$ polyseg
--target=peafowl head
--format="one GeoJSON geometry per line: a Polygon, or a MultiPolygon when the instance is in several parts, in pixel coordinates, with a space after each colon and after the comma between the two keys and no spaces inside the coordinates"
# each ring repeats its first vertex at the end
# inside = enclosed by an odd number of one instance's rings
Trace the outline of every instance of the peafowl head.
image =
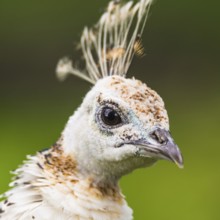
{"type": "Polygon", "coordinates": [[[106,11],[95,26],[90,29],[86,27],[82,34],[80,45],[83,54],[85,65],[85,71],[83,72],[75,68],[70,60],[66,58],[59,61],[57,68],[57,74],[60,79],[64,79],[69,73],[80,77],[88,81],[94,85],[85,97],[81,105],[75,113],[70,118],[63,132],[63,145],[65,153],[74,157],[82,174],[87,176],[90,175],[100,179],[117,179],[137,168],[150,166],[160,159],[164,159],[176,163],[179,167],[183,167],[183,160],[180,151],[171,136],[169,128],[169,121],[166,109],[163,100],[156,92],[140,81],[126,76],[134,55],[143,55],[144,51],[141,41],[141,35],[144,27],[151,2],[150,0],[142,0],[137,3],[130,2],[123,4],[119,1],[111,1],[106,11]]]}

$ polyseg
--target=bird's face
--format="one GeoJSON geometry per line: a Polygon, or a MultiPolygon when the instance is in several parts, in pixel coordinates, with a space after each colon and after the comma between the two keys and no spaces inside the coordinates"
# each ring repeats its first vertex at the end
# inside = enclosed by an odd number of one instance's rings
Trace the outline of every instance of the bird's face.
{"type": "Polygon", "coordinates": [[[169,122],[167,113],[163,101],[159,95],[140,81],[133,79],[128,79],[118,76],[110,76],[98,81],[91,91],[87,95],[81,107],[76,114],[76,120],[72,120],[73,124],[79,123],[78,136],[83,146],[77,147],[77,154],[85,159],[87,154],[90,161],[86,162],[90,168],[95,164],[106,169],[116,175],[122,175],[131,171],[136,168],[151,165],[159,159],[166,159],[174,162],[180,167],[184,166],[181,154],[177,146],[174,142],[169,131],[169,122]],[[80,136],[81,132],[84,135],[80,136]]]}

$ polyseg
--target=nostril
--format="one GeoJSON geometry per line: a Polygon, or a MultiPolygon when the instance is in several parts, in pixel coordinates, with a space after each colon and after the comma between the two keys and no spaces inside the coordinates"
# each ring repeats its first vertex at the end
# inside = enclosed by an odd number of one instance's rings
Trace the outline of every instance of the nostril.
{"type": "Polygon", "coordinates": [[[168,140],[167,137],[166,133],[167,133],[166,131],[161,129],[158,129],[156,130],[151,133],[151,137],[159,143],[162,144],[166,144],[168,140]]]}
{"type": "Polygon", "coordinates": [[[155,131],[153,132],[152,132],[150,136],[155,140],[159,141],[158,140],[158,138],[155,131]]]}

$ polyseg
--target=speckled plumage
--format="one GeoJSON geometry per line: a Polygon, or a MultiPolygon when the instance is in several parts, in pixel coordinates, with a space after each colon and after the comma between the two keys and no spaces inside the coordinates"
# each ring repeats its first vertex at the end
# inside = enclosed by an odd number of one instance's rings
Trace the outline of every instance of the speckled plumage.
{"type": "Polygon", "coordinates": [[[1,204],[1,219],[8,220],[17,219],[28,220],[32,219],[43,220],[55,219],[60,220],[79,219],[122,219],[118,217],[124,212],[130,213],[132,211],[127,207],[119,188],[117,184],[113,185],[110,184],[108,188],[97,185],[91,177],[82,178],[77,167],[76,161],[71,157],[65,154],[61,145],[55,145],[50,149],[39,153],[35,156],[28,157],[28,161],[15,172],[16,178],[11,184],[12,189],[4,195],[9,198],[1,204]]]}
{"type": "Polygon", "coordinates": [[[119,1],[111,1],[106,12],[99,21],[97,35],[94,35],[94,30],[85,29],[81,41],[86,62],[86,74],[74,69],[69,61],[63,60],[58,65],[58,74],[61,79],[69,73],[79,76],[94,84],[93,88],[88,92],[81,105],[69,119],[57,143],[47,150],[39,152],[34,156],[29,156],[22,166],[14,172],[15,177],[10,185],[11,189],[2,196],[6,199],[0,203],[0,219],[5,220],[99,220],[132,220],[132,210],[128,206],[118,184],[119,179],[124,175],[138,168],[150,166],[160,159],[171,160],[181,167],[183,164],[182,157],[169,132],[169,119],[162,98],[145,84],[134,78],[129,79],[125,77],[135,51],[141,54],[140,37],[146,17],[150,2],[149,0],[143,0],[133,5],[132,1],[123,6],[119,1]],[[109,31],[113,31],[115,25],[125,32],[131,28],[127,21],[131,21],[137,15],[137,22],[130,40],[128,34],[124,36],[116,31],[115,37],[109,31]],[[91,54],[92,48],[98,41],[96,51],[100,60],[96,63],[96,58],[91,54]],[[108,43],[114,43],[110,48],[108,43]],[[95,37],[90,43],[91,37],[95,37]],[[108,27],[109,30],[102,30],[108,27]]]}

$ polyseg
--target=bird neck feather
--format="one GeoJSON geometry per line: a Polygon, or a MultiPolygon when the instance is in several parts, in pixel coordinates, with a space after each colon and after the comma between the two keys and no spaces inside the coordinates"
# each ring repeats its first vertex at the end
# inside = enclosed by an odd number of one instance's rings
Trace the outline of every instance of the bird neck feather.
{"type": "MultiPolygon", "coordinates": [[[[18,216],[24,216],[26,211],[33,216],[38,216],[45,210],[45,206],[49,213],[52,209],[54,212],[63,213],[60,218],[64,220],[70,217],[74,219],[104,219],[109,220],[113,219],[124,220],[132,219],[132,210],[128,207],[123,195],[122,195],[118,186],[117,182],[96,182],[93,178],[88,176],[87,178],[81,175],[77,169],[77,162],[71,157],[65,154],[59,142],[50,149],[40,152],[35,156],[29,157],[24,166],[15,171],[16,179],[11,185],[13,188],[6,195],[11,204],[12,203],[17,205],[14,207],[22,207],[22,213],[15,215],[18,216]],[[35,208],[33,212],[29,210],[30,206],[29,205],[25,206],[20,203],[15,195],[19,195],[19,193],[22,194],[23,199],[27,195],[29,202],[24,199],[26,203],[24,204],[32,204],[35,208]]],[[[8,208],[8,213],[12,213],[11,212],[8,208]]],[[[10,217],[15,217],[10,215],[10,217]]]]}

